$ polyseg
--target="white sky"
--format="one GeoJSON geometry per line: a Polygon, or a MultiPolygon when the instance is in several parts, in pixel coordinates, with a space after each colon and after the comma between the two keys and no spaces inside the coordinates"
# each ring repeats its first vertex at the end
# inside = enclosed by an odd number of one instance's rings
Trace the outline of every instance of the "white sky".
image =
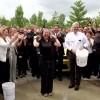
{"type": "MultiPolygon", "coordinates": [[[[5,17],[8,19],[9,19],[15,16],[15,15],[16,6],[17,8],[20,4],[23,8],[24,13],[24,17],[25,17],[29,19],[32,15],[32,14],[36,13],[37,15],[38,11],[42,11],[44,14],[44,18],[48,19],[47,20],[51,18],[54,12],[57,11],[58,14],[65,14],[66,18],[68,19],[69,14],[70,16],[70,11],[73,9],[69,8],[75,4],[73,3],[77,0],[0,0],[0,17],[4,16],[5,17]]],[[[93,18],[94,17],[98,15],[98,12],[100,12],[100,5],[99,0],[81,0],[83,1],[88,12],[86,16],[89,17],[93,18]]]]}

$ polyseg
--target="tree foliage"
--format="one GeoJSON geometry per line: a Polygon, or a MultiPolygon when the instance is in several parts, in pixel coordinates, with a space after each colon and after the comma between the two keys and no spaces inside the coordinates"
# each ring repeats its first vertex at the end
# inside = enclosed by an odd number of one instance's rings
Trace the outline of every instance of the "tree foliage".
{"type": "Polygon", "coordinates": [[[47,27],[51,28],[52,27],[56,24],[60,24],[58,25],[62,28],[70,28],[73,22],[77,21],[77,23],[78,21],[83,28],[85,24],[85,26],[86,26],[90,24],[94,26],[95,27],[100,27],[100,14],[93,19],[89,18],[91,17],[86,17],[85,19],[85,13],[86,15],[87,11],[85,8],[84,3],[80,0],[76,1],[75,1],[73,6],[71,6],[72,11],[70,13],[70,17],[69,15],[70,20],[68,21],[65,20],[66,16],[63,14],[59,14],[55,11],[52,16],[50,20],[43,18],[43,12],[39,11],[37,15],[33,12],[33,14],[30,19],[25,18],[24,15],[23,9],[21,5],[16,8],[15,12],[15,16],[9,20],[8,20],[4,17],[0,17],[0,22],[5,25],[13,27],[23,27],[30,26],[32,24],[37,25],[37,26],[42,28],[43,27],[47,27]]]}
{"type": "Polygon", "coordinates": [[[38,12],[37,21],[37,25],[38,27],[42,27],[43,25],[43,12],[38,12]]]}
{"type": "Polygon", "coordinates": [[[64,27],[65,17],[65,15],[64,14],[60,14],[60,16],[58,18],[58,23],[62,29],[64,27]]]}
{"type": "Polygon", "coordinates": [[[18,6],[15,12],[15,22],[17,26],[22,27],[24,26],[24,20],[23,15],[24,13],[21,5],[19,6],[18,6]]]}
{"type": "Polygon", "coordinates": [[[76,22],[76,21],[80,23],[80,25],[82,25],[83,26],[85,22],[85,14],[87,13],[87,9],[86,11],[84,4],[81,0],[74,2],[74,6],[71,6],[71,7],[73,11],[69,12],[72,14],[68,17],[70,18],[70,23],[76,22]]]}
{"type": "Polygon", "coordinates": [[[37,22],[37,17],[35,13],[31,16],[30,21],[30,23],[33,24],[35,24],[36,26],[37,22]]]}

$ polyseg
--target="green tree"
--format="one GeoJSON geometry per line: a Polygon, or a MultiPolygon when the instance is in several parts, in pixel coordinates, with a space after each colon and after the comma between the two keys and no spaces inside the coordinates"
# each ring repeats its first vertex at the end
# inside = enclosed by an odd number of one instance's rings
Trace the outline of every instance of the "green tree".
{"type": "Polygon", "coordinates": [[[100,11],[98,16],[97,16],[93,19],[94,25],[92,25],[96,28],[100,27],[100,11]]]}
{"type": "Polygon", "coordinates": [[[58,23],[62,29],[64,27],[65,15],[64,14],[60,14],[60,16],[58,18],[58,23]]]}
{"type": "Polygon", "coordinates": [[[3,25],[10,26],[11,26],[11,21],[6,19],[5,17],[2,17],[1,16],[0,21],[3,25]]]}
{"type": "Polygon", "coordinates": [[[12,28],[13,27],[16,27],[15,17],[14,17],[10,19],[11,23],[12,28]]]}
{"type": "Polygon", "coordinates": [[[76,22],[76,21],[80,23],[81,26],[84,26],[85,22],[85,14],[87,13],[87,9],[86,11],[84,4],[81,0],[77,0],[79,1],[74,2],[74,6],[71,6],[71,7],[73,11],[69,12],[72,14],[69,16],[70,20],[71,23],[76,22]]]}
{"type": "Polygon", "coordinates": [[[23,20],[24,27],[25,25],[26,27],[29,22],[29,20],[28,19],[24,17],[23,20]]]}
{"type": "Polygon", "coordinates": [[[48,27],[47,24],[47,20],[45,19],[43,19],[43,28],[48,27]]]}
{"type": "Polygon", "coordinates": [[[4,16],[0,18],[0,22],[4,25],[7,25],[7,20],[4,16]]]}
{"type": "Polygon", "coordinates": [[[18,6],[15,12],[15,21],[16,25],[20,27],[24,27],[24,23],[23,20],[24,22],[23,18],[24,20],[23,15],[24,13],[21,5],[19,6],[18,6]]]}
{"type": "Polygon", "coordinates": [[[33,24],[35,24],[36,26],[37,22],[37,18],[36,14],[33,14],[30,19],[30,23],[33,24]]]}
{"type": "Polygon", "coordinates": [[[42,27],[43,25],[43,12],[38,12],[37,22],[37,26],[42,27]]]}
{"type": "Polygon", "coordinates": [[[47,23],[49,27],[51,27],[55,25],[56,24],[58,24],[58,15],[56,11],[55,11],[53,15],[52,16],[51,20],[47,23]]]}

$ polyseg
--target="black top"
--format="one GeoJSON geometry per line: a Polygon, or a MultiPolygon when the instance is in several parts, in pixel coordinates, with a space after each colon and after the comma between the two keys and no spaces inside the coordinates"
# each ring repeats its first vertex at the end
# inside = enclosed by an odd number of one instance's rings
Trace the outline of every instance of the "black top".
{"type": "Polygon", "coordinates": [[[95,53],[100,55],[100,34],[97,34],[97,35],[94,40],[93,51],[95,51],[95,53]]]}
{"type": "Polygon", "coordinates": [[[47,43],[43,38],[39,41],[40,45],[40,54],[47,60],[53,59],[53,48],[55,41],[54,40],[50,38],[47,43]]]}
{"type": "Polygon", "coordinates": [[[33,44],[34,39],[34,35],[35,36],[37,35],[33,32],[31,31],[25,35],[27,35],[27,40],[26,44],[27,52],[28,55],[36,55],[37,54],[36,49],[33,44]]]}

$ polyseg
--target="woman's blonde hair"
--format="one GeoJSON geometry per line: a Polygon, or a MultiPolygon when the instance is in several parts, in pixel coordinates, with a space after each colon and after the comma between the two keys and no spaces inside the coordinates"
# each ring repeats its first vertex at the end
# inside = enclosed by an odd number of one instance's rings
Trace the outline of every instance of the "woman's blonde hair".
{"type": "Polygon", "coordinates": [[[0,36],[2,36],[2,34],[6,28],[8,31],[8,27],[6,26],[2,26],[0,29],[0,36]]]}

